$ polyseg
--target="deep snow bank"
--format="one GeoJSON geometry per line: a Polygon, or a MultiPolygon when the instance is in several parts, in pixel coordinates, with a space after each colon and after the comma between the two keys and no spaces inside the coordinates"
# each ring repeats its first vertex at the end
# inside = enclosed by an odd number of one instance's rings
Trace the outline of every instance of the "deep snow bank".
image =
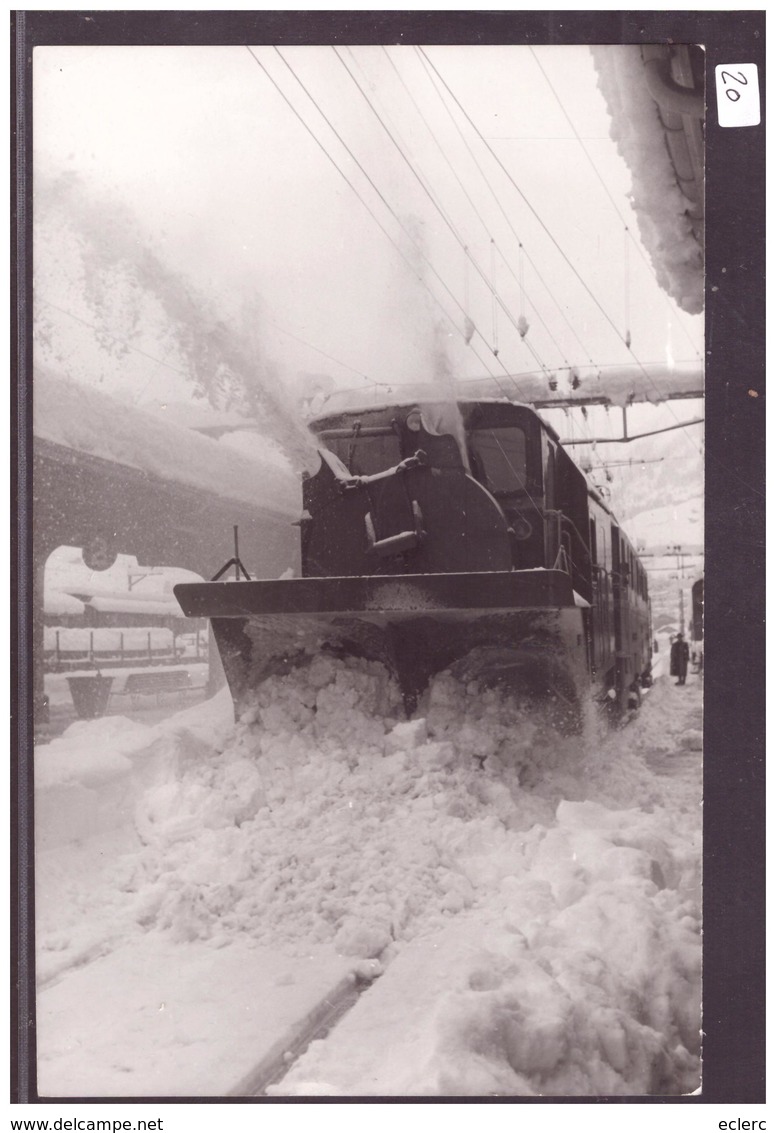
{"type": "MultiPolygon", "coordinates": [[[[144,934],[143,947],[228,950],[235,946],[280,951],[294,961],[321,949],[348,959],[363,976],[382,975],[330,1037],[312,1046],[275,1093],[361,1095],[680,1093],[698,1086],[700,977],[700,756],[693,746],[700,720],[700,689],[658,685],[635,724],[610,738],[561,739],[528,712],[490,692],[440,676],[415,722],[404,722],[397,690],[380,665],[318,658],[306,669],[266,682],[237,726],[205,704],[147,731],[133,756],[133,845],[63,886],[79,918],[56,917],[56,887],[45,880],[61,873],[66,855],[40,855],[39,873],[52,905],[42,917],[39,956],[58,972],[58,1016],[67,998],[67,968],[144,934]],[[95,930],[90,953],[82,926],[95,930]]],[[[55,1022],[43,1048],[55,1059],[55,1022]]]]}

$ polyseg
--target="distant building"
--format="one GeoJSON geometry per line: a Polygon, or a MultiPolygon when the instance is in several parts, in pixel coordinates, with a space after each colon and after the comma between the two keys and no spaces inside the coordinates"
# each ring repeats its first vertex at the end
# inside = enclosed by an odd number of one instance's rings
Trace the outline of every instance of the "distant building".
{"type": "Polygon", "coordinates": [[[192,621],[183,617],[173,593],[173,586],[179,582],[202,581],[201,576],[189,570],[168,567],[152,568],[140,567],[135,556],[120,554],[110,568],[99,572],[91,570],[84,563],[81,548],[63,546],[52,552],[47,562],[44,580],[44,620],[47,625],[80,627],[121,626],[163,626],[174,631],[192,630],[192,621]]]}

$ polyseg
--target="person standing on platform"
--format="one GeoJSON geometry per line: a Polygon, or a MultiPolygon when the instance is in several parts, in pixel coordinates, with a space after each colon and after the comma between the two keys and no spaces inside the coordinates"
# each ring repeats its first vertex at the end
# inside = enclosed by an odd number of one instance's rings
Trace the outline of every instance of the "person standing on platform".
{"type": "Polygon", "coordinates": [[[684,640],[683,634],[680,632],[671,647],[670,660],[670,675],[677,677],[676,685],[685,685],[689,659],[689,646],[684,640]]]}

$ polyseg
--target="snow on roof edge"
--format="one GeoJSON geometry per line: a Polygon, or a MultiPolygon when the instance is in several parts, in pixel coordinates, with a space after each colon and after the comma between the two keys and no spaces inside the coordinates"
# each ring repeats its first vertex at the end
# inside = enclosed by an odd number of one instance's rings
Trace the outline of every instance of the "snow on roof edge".
{"type": "Polygon", "coordinates": [[[143,410],[117,401],[108,395],[43,367],[36,367],[33,382],[33,431],[35,437],[90,455],[142,471],[216,495],[222,494],[275,514],[297,516],[299,508],[299,483],[290,468],[288,474],[258,458],[251,459],[193,430],[173,424],[143,410]]]}
{"type": "Polygon", "coordinates": [[[584,404],[587,398],[605,398],[612,406],[625,406],[636,401],[660,404],[671,394],[685,396],[703,389],[704,377],[703,362],[655,366],[626,365],[614,368],[578,367],[564,378],[557,378],[555,388],[549,386],[548,375],[535,373],[510,375],[499,378],[470,379],[456,383],[452,389],[428,383],[397,383],[394,387],[376,386],[335,391],[315,406],[311,424],[338,413],[386,409],[394,406],[428,402],[447,402],[453,397],[459,401],[488,401],[501,402],[535,408],[538,403],[543,407],[562,406],[574,401],[584,404]]]}
{"type": "Polygon", "coordinates": [[[687,213],[690,203],[679,187],[656,104],[648,88],[639,46],[590,47],[601,91],[611,118],[610,134],[632,174],[632,204],[637,217],[641,239],[651,259],[659,285],[689,314],[700,314],[704,307],[704,282],[703,255],[692,229],[687,213]]]}

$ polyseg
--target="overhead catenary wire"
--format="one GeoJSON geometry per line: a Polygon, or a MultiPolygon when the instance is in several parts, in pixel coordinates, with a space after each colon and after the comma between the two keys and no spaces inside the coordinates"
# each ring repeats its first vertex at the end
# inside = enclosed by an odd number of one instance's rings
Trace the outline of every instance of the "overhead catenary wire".
{"type": "MultiPolygon", "coordinates": [[[[502,160],[490,145],[459,100],[431,61],[428,61],[469,124],[515,189],[522,200],[583,287],[621,342],[622,337],[615,321],[592,290],[537,210],[528,198],[502,160]]],[[[646,379],[659,395],[658,387],[636,355],[631,346],[626,344],[626,347],[646,379]]],[[[697,446],[688,433],[683,432],[690,446],[697,450],[697,446]]],[[[669,411],[677,422],[678,426],[682,426],[669,406],[669,411]]],[[[425,55],[424,48],[418,49],[425,55]]]]}
{"type": "MultiPolygon", "coordinates": [[[[651,274],[652,268],[646,253],[641,244],[627,227],[627,222],[613,195],[602,176],[582,138],[579,134],[563,102],[533,47],[529,48],[536,63],[559,106],[595,175],[620,219],[625,222],[631,241],[642,260],[651,274]]],[[[701,355],[677,311],[675,320],[684,333],[699,358],[701,355]]],[[[673,315],[674,311],[667,296],[663,294],[664,301],[673,315]]]]}
{"type": "MultiPolygon", "coordinates": [[[[489,240],[494,241],[490,227],[465,185],[463,181],[418,103],[412,91],[384,45],[382,49],[389,63],[419,116],[436,148],[450,170],[454,178],[481,224],[487,235],[489,240]]],[[[517,283],[520,290],[521,316],[525,317],[525,313],[523,308],[525,287],[524,282],[524,271],[522,259],[524,250],[522,242],[517,238],[521,254],[520,267],[520,276],[516,275],[513,267],[502,249],[497,247],[505,265],[517,283]]],[[[555,346],[564,362],[570,365],[565,353],[536,306],[534,304],[534,311],[538,320],[555,346]]],[[[468,144],[460,131],[458,126],[438,92],[432,81],[432,88],[440,99],[442,105],[467,148],[468,144]]],[[[531,261],[537,275],[553,301],[557,305],[539,271],[531,261]]],[[[467,310],[469,305],[469,298],[467,289],[466,300],[467,310]]],[[[470,256],[468,245],[464,250],[466,255],[470,256]]],[[[573,326],[566,320],[570,328],[576,337],[573,326]]],[[[422,67],[427,70],[425,63],[421,58],[422,67]]]]}
{"type": "MultiPolygon", "coordinates": [[[[460,310],[460,304],[451,290],[416,243],[409,229],[403,223],[390,203],[385,197],[346,142],[278,48],[274,49],[294,78],[377,194],[396,222],[460,310]]],[[[261,62],[249,48],[251,54],[311,136],[340,174],[399,253],[401,257],[421,284],[454,327],[455,323],[446,309],[413,264],[393,238],[344,172],[311,128],[304,120],[261,62]]],[[[494,380],[498,380],[474,347],[470,346],[478,360],[494,380]]],[[[484,336],[477,330],[485,342],[484,336]]]]}
{"type": "MultiPolygon", "coordinates": [[[[317,143],[324,151],[329,159],[335,166],[346,181],[359,198],[376,221],[383,232],[388,237],[411,268],[416,276],[424,287],[429,290],[425,281],[412,264],[408,261],[406,257],[390,235],[385,229],[368,205],[362,198],[353,184],[337,164],[318,138],[307,124],[287,97],[278,86],[274,79],[271,80],[290,107],[317,143]]],[[[302,88],[309,99],[312,101],[334,133],[370,182],[375,190],[383,201],[399,225],[406,233],[406,229],[402,224],[389,202],[385,200],[384,196],[379,189],[369,177],[361,164],[341,137],[336,129],[318,105],[316,101],[296,74],[286,59],[283,57],[281,52],[276,48],[277,53],[294,76],[296,80],[302,88]]],[[[427,257],[423,256],[432,271],[440,281],[445,289],[459,308],[461,307],[458,301],[436,271],[433,265],[428,261],[427,257]]],[[[521,392],[512,374],[510,374],[503,362],[499,358],[499,362],[505,374],[516,387],[518,396],[521,392]]],[[[500,385],[497,378],[489,369],[487,365],[474,348],[472,347],[476,356],[486,370],[495,381],[500,385]]],[[[451,321],[450,316],[446,309],[440,304],[436,296],[430,291],[431,296],[441,309],[446,318],[451,321]]],[[[250,52],[254,59],[270,78],[272,78],[252,51],[250,52]]],[[[537,357],[540,367],[546,370],[542,360],[537,357]]],[[[482,337],[481,331],[475,326],[475,330],[482,337]]],[[[464,315],[468,318],[468,310],[464,315]]],[[[406,234],[412,239],[411,233],[406,234]]],[[[501,386],[502,392],[506,393],[501,386]]]]}
{"type": "MultiPolygon", "coordinates": [[[[590,287],[539,213],[516,181],[512,174],[481,132],[455,94],[430,60],[428,60],[461,112],[482,143],[497,163],[524,203],[584,289],[619,338],[622,338],[615,322],[590,287]]],[[[421,47],[421,52],[425,53],[421,47]]]]}
{"type": "MultiPolygon", "coordinates": [[[[466,250],[466,243],[449,220],[412,163],[406,155],[368,96],[336,48],[332,49],[359,92],[420,185],[448,226],[462,249],[466,250]]],[[[488,287],[506,316],[519,332],[517,321],[508,307],[489,282],[486,274],[469,252],[469,257],[473,266],[488,287]]],[[[543,371],[549,372],[546,364],[532,345],[527,343],[528,350],[543,371]]],[[[494,356],[498,356],[494,350],[494,356]]]]}
{"type": "MultiPolygon", "coordinates": [[[[382,49],[389,63],[410,100],[433,142],[452,174],[469,204],[482,225],[489,239],[495,242],[488,224],[464,183],[418,103],[412,91],[384,45],[382,49]]],[[[524,292],[524,282],[522,272],[523,265],[521,260],[521,275],[517,276],[509,260],[504,254],[503,250],[499,249],[503,262],[519,286],[521,306],[520,313],[522,318],[526,317],[523,310],[524,292]]],[[[534,306],[536,317],[566,364],[570,365],[565,353],[538,309],[534,306]]],[[[450,116],[455,127],[465,144],[467,144],[454,119],[450,116]]],[[[537,268],[532,264],[543,285],[550,293],[537,268]]],[[[467,310],[469,306],[468,279],[467,275],[467,293],[465,299],[467,310]]],[[[464,250],[466,256],[472,255],[467,245],[464,250]]],[[[449,114],[449,109],[441,99],[445,111],[449,114]]],[[[519,246],[522,252],[523,246],[518,237],[519,246]]],[[[521,339],[525,334],[520,330],[521,339]]],[[[432,82],[432,87],[439,96],[432,82]]]]}
{"type": "MultiPolygon", "coordinates": [[[[351,188],[361,200],[362,204],[364,204],[370,212],[372,216],[376,221],[381,229],[384,233],[391,241],[400,253],[405,260],[405,262],[409,262],[403,254],[398,246],[395,241],[385,229],[381,222],[378,219],[368,205],[363,199],[358,191],[349,179],[338,165],[329,152],[322,144],[315,134],[304,120],[296,109],[287,97],[278,86],[278,91],[282,94],[285,100],[290,106],[293,111],[300,119],[308,131],[325,152],[327,157],[331,160],[340,173],[344,178],[351,188]]],[[[447,319],[451,321],[449,313],[442,305],[434,294],[433,292],[429,292],[434,300],[440,307],[443,313],[447,319]]],[[[417,271],[414,266],[410,262],[410,266],[414,274],[419,280],[424,287],[429,290],[427,285],[421,274],[420,275],[417,271]]],[[[449,289],[439,275],[435,270],[432,264],[429,265],[434,272],[441,281],[443,285],[449,294],[449,289]]],[[[503,362],[500,362],[500,364],[504,370],[505,373],[510,380],[515,385],[513,375],[509,374],[505,367],[503,366],[503,362]]],[[[647,380],[652,384],[656,391],[659,395],[660,392],[655,385],[651,380],[650,375],[646,374],[647,380]]],[[[265,72],[266,74],[266,70],[260,62],[252,52],[251,53],[254,59],[265,72]]],[[[639,360],[634,356],[634,358],[638,366],[643,369],[643,367],[639,360]]],[[[456,296],[452,296],[453,300],[460,309],[460,305],[455,297],[456,296]]],[[[480,357],[480,360],[486,370],[490,370],[480,357]]],[[[277,83],[273,80],[273,84],[277,87],[277,83]]],[[[395,218],[395,210],[391,210],[394,216],[395,218]]],[[[497,378],[496,378],[497,384],[501,385],[497,378]]],[[[289,67],[289,69],[293,74],[293,69],[289,67]]],[[[309,92],[305,92],[309,95],[307,96],[313,98],[309,94],[309,92]]],[[[502,385],[502,390],[505,394],[507,392],[503,390],[503,386],[502,385]]],[[[283,60],[286,64],[288,66],[287,61],[283,60]]],[[[479,359],[479,355],[475,352],[476,355],[479,359]]],[[[495,377],[491,372],[491,377],[495,377]]],[[[303,84],[301,84],[304,90],[305,89],[303,84]]],[[[315,99],[311,100],[315,103],[315,99]]],[[[517,388],[519,393],[519,385],[517,388]]],[[[331,129],[334,129],[333,125],[331,129]]],[[[388,205],[388,206],[390,210],[390,205],[388,205]]],[[[277,53],[280,55],[280,52],[277,53]]]]}
{"type": "Polygon", "coordinates": [[[497,434],[497,430],[491,428],[488,431],[492,439],[495,443],[508,467],[513,474],[519,485],[539,517],[541,526],[545,521],[545,513],[531,494],[528,488],[526,480],[521,477],[503,446],[500,439],[497,434]]]}
{"type": "Polygon", "coordinates": [[[267,319],[266,322],[284,335],[305,346],[339,366],[352,372],[373,384],[378,386],[386,384],[378,381],[362,371],[334,357],[308,341],[282,327],[272,320],[267,319]]]}
{"type": "MultiPolygon", "coordinates": [[[[489,240],[493,240],[491,225],[488,224],[458,173],[443,146],[418,103],[409,86],[391,57],[389,52],[383,45],[383,51],[395,74],[408,96],[420,119],[424,124],[430,137],[446,163],[471,207],[484,229],[489,240]]],[[[512,229],[513,235],[517,238],[520,251],[520,274],[516,275],[509,258],[505,256],[502,248],[498,248],[504,264],[510,273],[520,289],[520,315],[525,319],[525,310],[523,310],[523,300],[525,300],[525,267],[523,267],[523,254],[525,254],[522,243],[516,232],[512,229]]],[[[571,364],[563,349],[536,306],[534,308],[538,323],[542,326],[566,365],[570,366],[571,364]]],[[[471,150],[458,125],[434,84],[432,79],[432,88],[441,102],[444,110],[448,114],[464,145],[466,145],[470,154],[482,176],[487,179],[474,154],[471,150]]],[[[529,257],[529,261],[548,294],[557,307],[575,338],[579,341],[577,333],[560,305],[550,291],[543,277],[529,257]]],[[[420,59],[421,64],[427,70],[425,61],[420,59]]],[[[466,303],[468,309],[469,303],[469,298],[467,292],[466,303]]],[[[525,334],[520,331],[521,338],[525,338],[525,334]]],[[[493,188],[488,185],[493,194],[493,188]]],[[[468,247],[465,253],[469,254],[468,247]]],[[[585,349],[580,341],[580,346],[585,349]]]]}
{"type": "MultiPolygon", "coordinates": [[[[462,249],[467,251],[467,245],[427,186],[414,165],[404,152],[372,101],[347,65],[337,49],[333,47],[335,53],[367,104],[403,160],[447,225],[462,249]]],[[[498,294],[492,282],[488,280],[487,275],[468,250],[468,255],[473,266],[491,292],[495,300],[517,329],[517,324],[508,307],[498,294]]],[[[529,348],[542,369],[547,370],[546,364],[530,346],[529,348]]]]}
{"type": "MultiPolygon", "coordinates": [[[[463,314],[463,309],[458,299],[414,239],[412,233],[402,221],[368,173],[291,66],[276,46],[276,52],[329,127],[356,164],[418,253],[458,308],[463,314]]],[[[252,50],[248,48],[251,55],[273,84],[316,143],[322,150],[408,265],[421,284],[429,293],[448,321],[458,330],[452,317],[396,242],[309,125],[305,121],[279,86],[252,50]]],[[[492,372],[483,358],[470,343],[469,347],[492,379],[498,383],[505,397],[510,394],[500,383],[497,375],[492,372]]],[[[497,359],[505,375],[516,387],[518,394],[520,390],[502,359],[497,359]]],[[[475,323],[473,327],[487,345],[487,340],[475,323]]]]}
{"type": "Polygon", "coordinates": [[[427,120],[407,83],[396,66],[386,48],[383,45],[383,51],[421,119],[437,149],[449,168],[458,185],[489,236],[491,235],[488,224],[479,209],[476,203],[466,188],[458,172],[437,137],[435,132],[427,120]]]}
{"type": "Polygon", "coordinates": [[[139,355],[184,377],[190,377],[189,373],[133,345],[121,337],[108,332],[78,315],[46,299],[38,294],[35,298],[39,302],[91,330],[103,335],[115,343],[123,346],[128,350],[139,355]]]}
{"type": "MultiPolygon", "coordinates": [[[[135,345],[119,334],[112,333],[104,328],[45,298],[38,293],[35,300],[74,322],[100,335],[130,352],[170,371],[187,380],[191,380],[191,372],[159,357],[135,345]]],[[[388,383],[382,383],[355,367],[335,357],[296,334],[281,326],[271,319],[266,319],[267,323],[286,336],[314,351],[335,364],[353,373],[376,386],[388,386],[388,383]]],[[[153,374],[135,396],[135,404],[139,403],[154,378],[153,374]]]]}
{"type": "MultiPolygon", "coordinates": [[[[523,268],[522,258],[523,248],[522,242],[512,228],[512,230],[520,248],[520,275],[516,274],[511,263],[497,243],[486,220],[460,177],[444,147],[436,135],[435,131],[428,121],[424,113],[420,108],[415,96],[385,47],[383,46],[383,51],[395,74],[408,96],[420,119],[424,124],[429,136],[433,141],[435,146],[452,173],[460,188],[485,231],[488,238],[495,244],[504,264],[518,285],[520,296],[520,315],[525,321],[525,311],[522,304],[525,303],[525,272],[523,268]]],[[[561,345],[539,311],[538,307],[534,306],[536,317],[539,324],[543,326],[548,338],[552,341],[558,353],[566,365],[570,366],[571,364],[561,345]]],[[[568,324],[575,338],[577,337],[572,325],[566,317],[561,306],[556,301],[534,262],[530,261],[540,281],[568,324]]],[[[462,134],[458,125],[443,100],[441,100],[444,109],[451,118],[453,125],[458,132],[468,149],[468,144],[462,134]]],[[[521,339],[525,338],[525,332],[521,329],[522,323],[518,320],[518,329],[521,339]]],[[[468,246],[463,249],[468,257],[470,253],[468,246]]],[[[467,292],[466,303],[468,309],[469,303],[469,298],[467,292]]],[[[439,98],[437,89],[432,83],[433,89],[439,98]]],[[[476,162],[476,157],[469,152],[476,162]]],[[[349,51],[351,58],[353,51],[349,51]]],[[[483,172],[478,164],[478,169],[483,172]]]]}
{"type": "MultiPolygon", "coordinates": [[[[437,81],[441,83],[453,97],[444,80],[420,47],[415,48],[432,86],[481,176],[487,188],[491,194],[509,229],[519,244],[522,243],[521,238],[516,230],[506,209],[482,166],[438,88],[437,81]]],[[[576,330],[550,288],[535,262],[526,251],[525,256],[553,302],[566,325],[591,364],[594,364],[590,352],[582,342],[576,330]]]]}
{"type": "MultiPolygon", "coordinates": [[[[527,254],[523,244],[519,241],[520,258],[519,269],[519,275],[515,273],[514,269],[498,243],[494,241],[497,250],[503,262],[518,285],[519,301],[520,301],[517,328],[522,340],[527,329],[527,318],[525,314],[525,307],[528,300],[528,294],[524,282],[524,260],[528,260],[541,283],[552,301],[556,306],[576,337],[576,332],[552,293],[535,264],[527,254]]],[[[548,337],[555,347],[566,368],[570,369],[573,365],[570,361],[565,350],[558,341],[535,302],[531,302],[531,306],[535,317],[539,325],[543,327],[548,337]]],[[[557,365],[549,369],[559,369],[557,365]]],[[[594,364],[591,357],[589,363],[594,364]]],[[[580,346],[585,349],[580,341],[580,346]]]]}
{"type": "MultiPolygon", "coordinates": [[[[91,330],[103,335],[127,350],[159,365],[187,379],[191,379],[191,373],[151,354],[134,345],[122,337],[108,332],[85,319],[37,294],[37,301],[91,330]]],[[[282,327],[271,319],[265,321],[280,332],[312,350],[339,366],[350,371],[375,385],[383,384],[354,367],[329,354],[308,341],[282,327]]],[[[136,404],[141,399],[154,377],[151,377],[136,398],[136,404]]]]}
{"type": "MultiPolygon", "coordinates": [[[[361,85],[357,84],[363,96],[369,104],[372,111],[388,134],[400,154],[438,211],[460,245],[465,255],[483,278],[483,273],[474,260],[470,247],[456,227],[427,176],[422,174],[418,166],[399,145],[397,138],[402,136],[394,124],[395,137],[388,131],[382,117],[361,85]]],[[[412,92],[384,46],[383,52],[440,154],[445,161],[466,198],[487,232],[491,245],[496,244],[487,224],[420,108],[412,92]]],[[[495,273],[491,265],[490,287],[491,291],[491,304],[493,309],[497,301],[501,303],[508,314],[506,303],[494,294],[495,273]]],[[[350,47],[345,49],[368,86],[370,81],[350,47]]],[[[540,321],[563,358],[567,361],[547,324],[538,316],[540,321]]],[[[494,357],[499,357],[498,336],[494,330],[491,346],[494,357]]],[[[532,355],[541,369],[547,366],[536,352],[531,351],[532,355]]],[[[508,261],[502,254],[503,261],[517,282],[517,277],[508,261]]],[[[467,292],[465,296],[465,308],[469,310],[468,277],[467,273],[467,292]]],[[[497,323],[497,313],[492,313],[491,324],[497,323]]],[[[522,340],[524,336],[515,322],[522,340]]],[[[404,140],[406,150],[410,148],[404,140]]],[[[349,70],[350,78],[355,78],[349,70]]]]}
{"type": "MultiPolygon", "coordinates": [[[[428,285],[413,263],[405,254],[352,182],[293,104],[277,82],[251,48],[247,46],[249,54],[267,77],[316,144],[358,198],[369,214],[440,309],[447,320],[458,330],[449,313],[428,285]]],[[[356,157],[279,50],[276,46],[274,49],[327,124],[372,186],[385,206],[411,241],[412,236],[356,157]]],[[[459,308],[460,304],[431,263],[424,257],[432,271],[459,308]]],[[[489,376],[498,382],[498,377],[492,373],[484,359],[470,346],[489,376]]],[[[423,257],[422,249],[418,250],[423,257]]]]}
{"type": "MultiPolygon", "coordinates": [[[[612,318],[588,286],[588,285],[570,259],[547,226],[542,218],[536,210],[520,187],[514,179],[509,171],[493,149],[493,148],[481,134],[479,130],[457,98],[445,83],[445,86],[450,92],[457,105],[469,122],[471,127],[475,129],[476,132],[494,158],[511,182],[511,183],[518,192],[523,200],[528,206],[531,212],[542,226],[547,235],[561,254],[581,283],[604,316],[615,332],[618,334],[616,324],[612,318]]],[[[626,328],[623,340],[626,348],[630,353],[636,363],[641,369],[643,374],[656,392],[659,393],[658,387],[649,374],[646,368],[641,362],[632,348],[630,337],[630,330],[626,328]]],[[[676,417],[669,403],[667,405],[668,411],[682,430],[683,434],[692,448],[700,452],[699,446],[692,439],[683,426],[680,420],[676,417]]],[[[536,54],[531,47],[531,52],[536,59],[536,54]]],[[[625,224],[625,231],[627,236],[629,231],[625,224]]],[[[608,188],[607,193],[613,202],[612,194],[608,194],[608,188]]],[[[431,62],[430,66],[435,66],[431,62]]],[[[565,111],[561,103],[561,108],[565,111]]],[[[444,79],[441,80],[444,84],[444,79]]],[[[568,118],[568,113],[565,117],[568,118]]]]}
{"type": "MultiPolygon", "coordinates": [[[[393,136],[392,141],[422,187],[451,229],[456,228],[449,214],[444,208],[437,194],[435,194],[427,176],[421,170],[417,163],[412,163],[393,136]]],[[[361,75],[366,85],[371,86],[374,92],[374,86],[350,47],[344,49],[361,75]]],[[[401,138],[405,147],[409,150],[409,145],[402,137],[400,129],[390,117],[389,113],[383,108],[382,114],[391,122],[396,137],[401,138]]],[[[372,111],[384,126],[382,115],[376,109],[372,101],[368,99],[372,111]]],[[[336,47],[331,46],[341,65],[343,61],[336,47]]],[[[357,82],[360,91],[364,94],[364,88],[357,82]]],[[[347,69],[351,79],[355,81],[353,74],[347,69]]]]}

